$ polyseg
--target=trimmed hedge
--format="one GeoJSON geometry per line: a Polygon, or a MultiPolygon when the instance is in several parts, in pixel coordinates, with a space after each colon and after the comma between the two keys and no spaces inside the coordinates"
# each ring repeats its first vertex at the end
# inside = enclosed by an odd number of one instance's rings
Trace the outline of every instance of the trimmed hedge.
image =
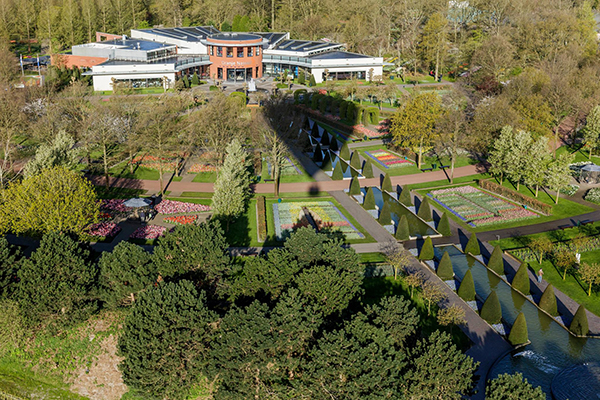
{"type": "Polygon", "coordinates": [[[328,147],[330,144],[330,134],[325,130],[321,139],[321,145],[323,146],[327,145],[328,147]]]}
{"type": "Polygon", "coordinates": [[[311,109],[315,110],[318,108],[319,102],[321,98],[324,96],[318,93],[314,93],[311,97],[311,103],[310,105],[311,109]]]}
{"type": "Polygon", "coordinates": [[[245,106],[247,103],[248,99],[246,95],[244,93],[240,92],[233,92],[228,96],[231,98],[238,98],[240,102],[241,105],[245,106]]]}
{"type": "Polygon", "coordinates": [[[307,96],[307,90],[305,89],[298,89],[294,91],[294,95],[293,93],[295,103],[298,104],[299,102],[299,96],[302,95],[307,96]]]}
{"type": "Polygon", "coordinates": [[[480,245],[475,233],[472,233],[465,247],[464,252],[464,253],[469,254],[476,256],[481,254],[480,245]]]}
{"type": "Polygon", "coordinates": [[[451,236],[451,230],[448,217],[446,213],[444,212],[441,217],[437,227],[437,231],[441,233],[442,235],[446,237],[451,236]]]}
{"type": "Polygon", "coordinates": [[[413,204],[411,199],[410,190],[410,189],[403,187],[398,199],[399,203],[403,204],[408,207],[412,206],[413,204]]]}
{"type": "Polygon", "coordinates": [[[518,202],[528,206],[530,208],[543,212],[544,214],[551,215],[552,213],[552,206],[530,197],[522,194],[514,190],[507,188],[489,180],[479,180],[478,183],[480,187],[484,189],[495,193],[508,198],[516,202],[518,202]]]}
{"type": "Polygon", "coordinates": [[[488,261],[487,267],[499,275],[505,275],[504,267],[503,252],[500,245],[496,245],[488,261]]]}
{"type": "Polygon", "coordinates": [[[342,161],[340,160],[339,159],[333,171],[332,175],[332,179],[335,180],[343,180],[342,161]]]}
{"type": "Polygon", "coordinates": [[[438,266],[436,273],[441,279],[445,281],[453,279],[454,275],[453,268],[450,257],[446,250],[443,255],[438,266]]]}
{"type": "Polygon", "coordinates": [[[338,116],[343,119],[344,119],[346,115],[346,111],[349,103],[348,101],[342,101],[339,106],[339,111],[338,116]]]}
{"type": "Polygon", "coordinates": [[[359,181],[357,178],[353,178],[355,179],[352,179],[351,184],[349,190],[349,194],[352,195],[360,195],[361,193],[359,181]]]}
{"type": "Polygon", "coordinates": [[[392,192],[393,191],[391,181],[391,179],[388,173],[386,173],[383,180],[382,185],[382,191],[392,192]]]}
{"type": "Polygon", "coordinates": [[[408,240],[410,239],[410,235],[408,221],[406,217],[406,215],[402,215],[400,218],[397,229],[396,228],[395,237],[396,239],[401,241],[408,240]]]}
{"type": "Polygon", "coordinates": [[[313,160],[316,162],[322,162],[323,160],[323,156],[321,146],[318,142],[317,144],[314,151],[313,160]]]}
{"type": "Polygon", "coordinates": [[[502,314],[501,306],[496,292],[492,290],[490,294],[484,303],[481,310],[480,315],[484,320],[491,324],[497,324],[501,322],[502,314]]]}
{"type": "Polygon", "coordinates": [[[362,175],[366,177],[364,178],[372,178],[374,177],[372,164],[368,158],[367,159],[366,157],[365,162],[362,172],[362,175]]]}
{"type": "Polygon", "coordinates": [[[368,186],[367,190],[363,204],[363,208],[367,210],[371,210],[375,209],[375,202],[373,188],[368,186]]]}
{"type": "Polygon", "coordinates": [[[339,155],[342,159],[347,160],[350,158],[350,153],[349,148],[347,143],[344,143],[340,151],[340,153],[339,155]]]}
{"type": "Polygon", "coordinates": [[[521,292],[525,295],[530,295],[530,282],[528,274],[528,268],[527,263],[522,263],[516,273],[511,284],[513,288],[521,292]]]}
{"type": "Polygon", "coordinates": [[[379,123],[379,109],[376,107],[367,107],[363,112],[363,121],[364,125],[366,125],[370,124],[375,125],[379,123]]]}
{"type": "Polygon", "coordinates": [[[328,96],[324,96],[319,99],[319,110],[321,113],[325,113],[327,110],[329,102],[329,98],[328,96]]]}
{"type": "Polygon", "coordinates": [[[419,208],[417,215],[423,219],[424,221],[428,222],[432,221],[432,214],[429,203],[428,197],[424,197],[423,200],[420,205],[419,208]]]}
{"type": "Polygon", "coordinates": [[[468,270],[462,280],[457,293],[459,297],[465,301],[474,301],[476,292],[475,290],[474,283],[471,270],[468,270]]]}
{"type": "Polygon", "coordinates": [[[332,169],[331,153],[328,151],[326,151],[323,160],[322,165],[322,169],[325,171],[331,171],[332,169]]]}
{"type": "Polygon", "coordinates": [[[266,205],[266,201],[264,196],[257,196],[257,215],[258,221],[257,225],[258,237],[260,242],[264,242],[267,237],[267,228],[266,205]]]}
{"type": "Polygon", "coordinates": [[[570,331],[577,335],[584,336],[589,333],[589,326],[585,307],[582,305],[580,305],[569,327],[570,331]]]}
{"type": "Polygon", "coordinates": [[[361,164],[359,155],[358,151],[354,151],[351,156],[350,159],[350,165],[355,168],[355,169],[360,170],[361,164]]]}
{"type": "Polygon", "coordinates": [[[559,314],[557,310],[557,303],[556,298],[553,287],[550,283],[543,293],[540,299],[539,303],[539,307],[554,317],[558,316],[559,314]]]}
{"type": "Polygon", "coordinates": [[[378,222],[382,225],[390,225],[391,223],[391,207],[389,203],[389,202],[384,201],[384,203],[381,210],[379,215],[378,222]]]}
{"type": "Polygon", "coordinates": [[[434,250],[431,237],[427,237],[425,240],[418,257],[419,260],[432,260],[434,257],[434,250]]]}
{"type": "Polygon", "coordinates": [[[355,116],[356,110],[356,104],[352,102],[351,102],[347,105],[345,117],[346,120],[354,125],[355,116]]]}
{"type": "Polygon", "coordinates": [[[522,311],[517,317],[512,327],[508,337],[508,341],[514,346],[520,345],[528,342],[528,333],[526,320],[522,311]]]}
{"type": "Polygon", "coordinates": [[[334,136],[330,142],[329,149],[332,151],[338,151],[339,149],[338,141],[334,134],[334,136]]]}

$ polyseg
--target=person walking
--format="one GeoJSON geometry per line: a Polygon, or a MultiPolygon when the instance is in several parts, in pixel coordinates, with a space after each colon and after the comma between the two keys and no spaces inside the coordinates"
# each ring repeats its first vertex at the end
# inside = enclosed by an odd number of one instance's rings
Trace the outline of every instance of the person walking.
{"type": "Polygon", "coordinates": [[[541,267],[538,272],[537,277],[538,283],[541,283],[542,281],[543,275],[544,273],[541,267]]]}

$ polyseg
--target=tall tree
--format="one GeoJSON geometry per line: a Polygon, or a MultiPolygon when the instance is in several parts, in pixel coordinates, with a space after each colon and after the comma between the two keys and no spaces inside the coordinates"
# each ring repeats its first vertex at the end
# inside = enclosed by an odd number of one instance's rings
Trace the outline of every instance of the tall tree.
{"type": "Polygon", "coordinates": [[[546,177],[546,168],[552,157],[549,151],[548,142],[548,137],[541,137],[537,140],[533,141],[527,155],[525,157],[526,164],[524,178],[525,183],[531,187],[535,187],[535,197],[538,197],[539,187],[544,185],[546,177]]]}
{"type": "Polygon", "coordinates": [[[532,146],[532,138],[530,133],[520,130],[518,130],[513,137],[513,146],[506,156],[507,167],[506,172],[507,176],[512,179],[516,186],[517,192],[524,177],[526,175],[529,162],[531,155],[530,151],[532,146]]]}
{"type": "Polygon", "coordinates": [[[422,53],[422,57],[428,68],[434,67],[434,78],[437,81],[442,71],[447,54],[448,46],[448,19],[440,12],[436,12],[431,15],[423,28],[423,31],[420,44],[422,53]]]}
{"type": "Polygon", "coordinates": [[[490,380],[486,388],[486,399],[493,400],[517,399],[528,400],[546,400],[546,396],[540,387],[535,387],[528,382],[527,379],[524,379],[521,373],[516,373],[512,375],[503,374],[492,380],[490,380]]]}
{"type": "Polygon", "coordinates": [[[45,169],[56,167],[62,167],[72,171],[77,169],[78,163],[77,149],[74,148],[75,142],[65,131],[60,131],[50,144],[41,144],[36,151],[35,155],[27,163],[23,171],[26,178],[39,174],[45,169]]]}
{"type": "Polygon", "coordinates": [[[514,146],[514,138],[512,126],[505,126],[502,130],[500,136],[493,142],[493,146],[489,153],[488,161],[491,165],[490,172],[500,176],[500,184],[502,184],[504,176],[510,167],[508,160],[509,155],[514,146]]]}
{"type": "Polygon", "coordinates": [[[596,105],[591,111],[588,115],[586,119],[586,125],[583,131],[583,142],[589,150],[588,160],[589,158],[591,161],[592,151],[598,147],[600,139],[600,106],[596,105]]]}
{"type": "Polygon", "coordinates": [[[573,155],[563,153],[560,155],[552,162],[548,165],[546,182],[548,186],[556,192],[555,204],[557,205],[560,193],[560,189],[565,187],[572,179],[569,166],[572,162],[574,157],[573,155]]]}
{"type": "Polygon", "coordinates": [[[436,125],[440,140],[436,142],[440,154],[448,153],[450,157],[450,183],[453,183],[455,165],[459,152],[467,143],[466,121],[465,110],[467,105],[466,98],[461,92],[455,89],[444,100],[444,111],[441,116],[436,125]]]}

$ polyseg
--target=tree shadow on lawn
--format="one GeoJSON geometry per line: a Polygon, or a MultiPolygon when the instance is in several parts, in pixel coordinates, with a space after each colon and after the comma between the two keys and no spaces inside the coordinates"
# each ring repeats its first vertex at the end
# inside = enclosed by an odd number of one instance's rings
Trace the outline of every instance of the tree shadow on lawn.
{"type": "MultiPolygon", "coordinates": [[[[247,214],[243,214],[229,224],[229,229],[225,233],[226,238],[230,246],[235,247],[246,247],[250,245],[251,241],[249,234],[250,234],[249,219],[247,214]]],[[[222,224],[226,229],[227,227],[226,223],[222,224]]]]}

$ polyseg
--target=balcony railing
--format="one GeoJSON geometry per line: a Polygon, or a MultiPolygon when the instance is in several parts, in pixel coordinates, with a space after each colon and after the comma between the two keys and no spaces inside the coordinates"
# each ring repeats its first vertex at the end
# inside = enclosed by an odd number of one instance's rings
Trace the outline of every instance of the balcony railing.
{"type": "Polygon", "coordinates": [[[185,65],[203,62],[208,62],[209,60],[209,56],[204,56],[200,57],[197,57],[181,59],[176,62],[176,68],[181,66],[185,66],[185,65]]]}
{"type": "Polygon", "coordinates": [[[307,66],[311,66],[311,59],[309,58],[302,57],[284,56],[280,56],[263,54],[263,62],[285,62],[297,64],[303,64],[307,66]]]}

